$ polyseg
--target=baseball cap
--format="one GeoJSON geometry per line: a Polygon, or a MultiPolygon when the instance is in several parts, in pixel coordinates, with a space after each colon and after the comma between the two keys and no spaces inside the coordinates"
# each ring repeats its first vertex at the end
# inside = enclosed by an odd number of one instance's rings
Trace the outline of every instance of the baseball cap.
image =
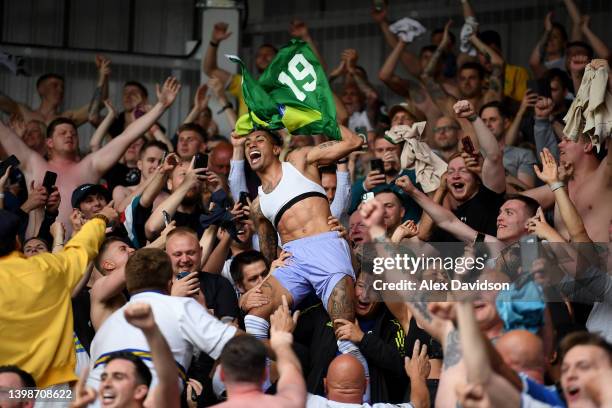
{"type": "Polygon", "coordinates": [[[75,189],[72,194],[71,203],[73,208],[78,208],[81,202],[88,196],[94,194],[100,194],[104,196],[108,203],[111,199],[111,195],[109,191],[103,186],[99,184],[83,184],[75,189]]]}
{"type": "Polygon", "coordinates": [[[413,113],[410,111],[409,106],[407,103],[403,102],[401,103],[393,106],[389,109],[388,114],[389,120],[392,120],[396,113],[400,112],[398,111],[403,111],[407,113],[411,116],[413,120],[416,120],[413,113]]]}

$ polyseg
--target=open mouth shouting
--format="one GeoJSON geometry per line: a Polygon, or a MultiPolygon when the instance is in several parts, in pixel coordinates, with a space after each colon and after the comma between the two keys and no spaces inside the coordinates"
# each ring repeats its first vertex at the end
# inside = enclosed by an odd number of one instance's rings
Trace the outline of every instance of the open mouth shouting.
{"type": "Polygon", "coordinates": [[[262,154],[261,153],[259,150],[254,149],[249,152],[249,157],[251,164],[252,165],[257,164],[261,159],[262,154]]]}
{"type": "Polygon", "coordinates": [[[455,193],[459,195],[465,193],[466,189],[466,185],[464,182],[458,181],[457,182],[453,182],[449,184],[451,188],[455,193]]]}

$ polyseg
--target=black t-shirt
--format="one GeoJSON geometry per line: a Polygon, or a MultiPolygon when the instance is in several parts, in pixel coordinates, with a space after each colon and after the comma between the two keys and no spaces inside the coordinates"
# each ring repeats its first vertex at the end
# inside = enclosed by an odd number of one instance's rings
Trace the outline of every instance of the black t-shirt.
{"type": "Polygon", "coordinates": [[[108,190],[112,192],[116,186],[120,185],[125,187],[138,185],[140,181],[141,174],[139,168],[131,168],[121,163],[117,163],[112,167],[111,167],[103,177],[107,181],[108,190]]]}
{"type": "MultiPolygon", "coordinates": [[[[453,212],[461,221],[475,230],[492,236],[496,236],[497,228],[496,224],[499,211],[505,200],[505,193],[496,193],[487,188],[483,185],[481,185],[476,195],[469,200],[457,207],[453,212]]],[[[454,236],[439,228],[436,228],[429,241],[432,242],[459,242],[454,236]]]]}

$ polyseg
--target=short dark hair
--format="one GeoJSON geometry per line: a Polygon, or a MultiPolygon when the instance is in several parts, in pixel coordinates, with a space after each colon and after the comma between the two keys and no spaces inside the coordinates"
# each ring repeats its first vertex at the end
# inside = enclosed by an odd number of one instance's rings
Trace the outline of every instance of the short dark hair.
{"type": "Polygon", "coordinates": [[[566,44],[566,50],[570,48],[575,47],[583,48],[587,52],[587,56],[589,60],[593,59],[594,55],[594,51],[592,46],[589,44],[585,42],[581,41],[573,41],[566,44]]]}
{"type": "Polygon", "coordinates": [[[141,159],[147,149],[152,147],[156,147],[163,151],[167,153],[168,152],[168,148],[165,143],[162,142],[157,140],[150,140],[145,143],[142,147],[139,154],[139,156],[141,159]]]}
{"type": "Polygon", "coordinates": [[[252,250],[249,250],[242,252],[234,257],[230,265],[230,273],[232,278],[236,285],[241,284],[244,277],[242,271],[243,267],[259,261],[263,261],[266,265],[266,269],[269,269],[269,263],[267,259],[260,251],[252,250]]]}
{"type": "Polygon", "coordinates": [[[103,260],[104,252],[109,248],[112,243],[116,242],[120,242],[125,243],[131,246],[126,240],[120,237],[116,236],[110,236],[105,239],[102,243],[98,251],[98,254],[94,260],[94,267],[100,272],[104,272],[101,264],[103,260]]]}
{"type": "Polygon", "coordinates": [[[125,82],[123,87],[132,86],[133,86],[139,89],[139,91],[143,94],[144,98],[148,98],[148,92],[145,86],[141,83],[137,81],[131,80],[125,82]]]}
{"type": "Polygon", "coordinates": [[[319,167],[319,170],[320,174],[334,174],[335,176],[337,169],[337,165],[335,164],[329,164],[331,165],[327,165],[319,167]]]}
{"type": "Polygon", "coordinates": [[[201,136],[203,142],[207,142],[208,138],[208,136],[206,130],[201,126],[196,123],[191,122],[193,123],[186,123],[180,126],[177,131],[177,135],[179,135],[184,131],[192,131],[196,133],[201,136]]]}
{"type": "Polygon", "coordinates": [[[437,46],[433,45],[430,45],[424,46],[420,49],[419,56],[422,56],[425,52],[429,52],[433,53],[437,50],[437,46]]]}
{"type": "Polygon", "coordinates": [[[19,376],[22,382],[22,387],[35,388],[36,386],[36,382],[31,374],[14,365],[2,365],[0,368],[0,373],[13,373],[19,376]]]}
{"type": "Polygon", "coordinates": [[[273,145],[283,147],[284,141],[281,135],[275,131],[274,130],[264,129],[253,129],[250,133],[256,132],[257,131],[261,131],[266,133],[269,137],[273,145]]]}
{"type": "Polygon", "coordinates": [[[398,200],[400,204],[400,207],[403,207],[404,199],[404,198],[398,188],[393,187],[392,185],[388,185],[381,188],[381,189],[374,192],[374,196],[377,196],[384,193],[391,193],[395,195],[398,200]]]}
{"type": "Polygon", "coordinates": [[[47,250],[51,250],[49,249],[51,248],[49,242],[45,239],[38,236],[34,236],[27,239],[23,242],[23,247],[25,247],[30,241],[37,240],[41,242],[46,246],[47,250]]]}
{"type": "Polygon", "coordinates": [[[105,365],[108,365],[111,361],[116,360],[126,360],[134,364],[136,375],[136,380],[138,385],[142,384],[150,387],[152,379],[152,375],[150,370],[147,366],[141,359],[131,352],[120,351],[111,353],[106,360],[105,365]]]}
{"type": "Polygon", "coordinates": [[[135,252],[129,259],[125,268],[125,277],[127,291],[131,294],[149,289],[154,290],[167,290],[168,283],[172,278],[173,273],[171,261],[169,257],[163,250],[154,248],[142,248],[135,252]]]}
{"type": "MultiPolygon", "coordinates": [[[[432,31],[431,38],[438,34],[443,34],[444,32],[444,28],[437,28],[432,31]]],[[[456,43],[456,38],[453,32],[449,30],[449,38],[451,43],[454,44],[456,43]]]]}
{"type": "Polygon", "coordinates": [[[278,49],[273,45],[270,43],[264,43],[258,47],[258,50],[262,48],[269,48],[273,50],[276,55],[278,53],[278,49]]]}
{"type": "Polygon", "coordinates": [[[267,354],[266,349],[262,342],[251,336],[236,336],[229,340],[225,345],[222,351],[219,359],[227,382],[248,383],[258,383],[262,378],[265,372],[267,354]]]}
{"type": "Polygon", "coordinates": [[[516,200],[521,201],[527,207],[529,215],[532,216],[536,215],[537,210],[541,205],[534,199],[530,197],[524,195],[518,194],[505,194],[505,201],[516,200]]]}
{"type": "Polygon", "coordinates": [[[47,73],[42,75],[37,79],[36,84],[36,88],[38,89],[41,84],[45,81],[49,79],[58,79],[64,82],[65,80],[63,76],[59,74],[55,73],[47,73]]]}
{"type": "Polygon", "coordinates": [[[485,104],[481,107],[479,112],[479,116],[481,116],[485,109],[489,108],[493,108],[497,109],[501,117],[505,119],[510,119],[511,117],[510,113],[509,113],[504,104],[503,104],[499,101],[492,101],[485,104]]]}
{"type": "Polygon", "coordinates": [[[56,127],[57,127],[63,124],[68,124],[74,127],[76,131],[77,127],[74,121],[68,118],[63,117],[59,117],[55,119],[48,125],[47,130],[47,138],[48,138],[52,137],[56,127]]]}
{"type": "Polygon", "coordinates": [[[574,347],[583,345],[585,346],[589,345],[599,347],[605,351],[609,359],[610,364],[612,364],[612,345],[599,335],[595,333],[591,333],[586,331],[576,331],[578,332],[573,332],[565,336],[561,341],[559,345],[560,359],[562,361],[567,353],[574,347]]]}
{"type": "Polygon", "coordinates": [[[500,51],[502,48],[502,43],[500,34],[496,31],[492,30],[487,30],[478,34],[478,38],[486,45],[490,45],[488,46],[495,45],[500,51]]]}
{"type": "Polygon", "coordinates": [[[563,25],[557,22],[553,22],[552,24],[552,28],[555,29],[557,29],[560,33],[561,36],[564,43],[567,43],[568,39],[567,31],[563,25]]]}
{"type": "Polygon", "coordinates": [[[460,72],[467,69],[471,69],[477,71],[480,79],[484,79],[485,75],[485,71],[483,66],[479,63],[471,61],[465,63],[461,65],[458,72],[460,72]]]}
{"type": "Polygon", "coordinates": [[[568,74],[564,71],[558,68],[551,68],[545,72],[544,77],[548,85],[555,79],[559,81],[561,85],[564,89],[570,89],[572,86],[572,82],[568,74]]]}

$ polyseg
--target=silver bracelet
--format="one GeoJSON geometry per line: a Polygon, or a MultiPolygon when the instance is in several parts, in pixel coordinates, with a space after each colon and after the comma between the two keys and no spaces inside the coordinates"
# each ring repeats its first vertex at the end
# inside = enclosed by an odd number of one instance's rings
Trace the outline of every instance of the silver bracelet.
{"type": "Polygon", "coordinates": [[[556,191],[558,189],[565,187],[565,184],[562,182],[560,180],[549,185],[550,188],[552,192],[556,191]]]}

